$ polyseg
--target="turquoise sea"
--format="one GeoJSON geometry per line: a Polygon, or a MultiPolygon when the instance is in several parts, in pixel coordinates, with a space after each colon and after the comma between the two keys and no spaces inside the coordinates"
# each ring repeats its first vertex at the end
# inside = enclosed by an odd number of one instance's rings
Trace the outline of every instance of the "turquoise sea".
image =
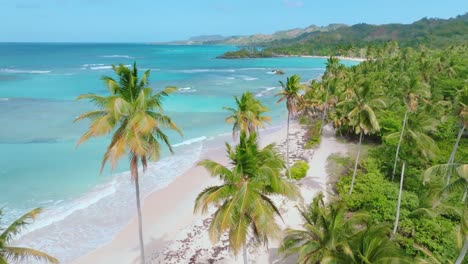
{"type": "MultiPolygon", "coordinates": [[[[44,212],[20,242],[51,253],[66,263],[110,241],[112,237],[134,214],[134,196],[127,169],[127,161],[123,159],[117,169],[99,174],[100,161],[110,138],[101,138],[89,141],[76,149],[76,142],[87,127],[87,122],[73,123],[75,116],[94,107],[86,102],[78,102],[74,100],[80,93],[104,93],[108,92],[100,80],[103,75],[112,75],[111,64],[131,65],[135,60],[141,70],[151,69],[150,81],[155,89],[171,85],[179,86],[179,91],[164,102],[165,109],[183,131],[184,138],[170,134],[172,144],[176,146],[176,155],[166,155],[144,175],[142,186],[144,195],[163,187],[194,164],[204,147],[222,134],[227,139],[231,128],[223,122],[227,112],[222,110],[222,106],[232,106],[234,97],[249,89],[271,109],[272,126],[278,126],[285,119],[285,106],[277,104],[273,95],[280,89],[278,81],[287,77],[272,74],[272,69],[283,69],[287,75],[299,74],[305,82],[323,74],[326,60],[313,58],[280,58],[224,60],[214,58],[224,52],[237,49],[232,46],[169,46],[142,44],[60,44],[0,43],[0,205],[5,215],[3,221],[7,222],[35,207],[44,207],[44,212]]],[[[343,62],[348,66],[356,62],[343,62]]]]}

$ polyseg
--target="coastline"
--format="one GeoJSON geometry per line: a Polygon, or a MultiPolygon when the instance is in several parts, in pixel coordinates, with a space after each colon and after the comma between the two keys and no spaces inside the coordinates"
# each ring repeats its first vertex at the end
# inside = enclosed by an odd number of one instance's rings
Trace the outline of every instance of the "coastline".
{"type": "MultiPolygon", "coordinates": [[[[205,215],[193,214],[193,207],[194,201],[199,192],[205,188],[219,183],[218,179],[210,177],[203,168],[194,166],[178,177],[168,186],[151,194],[144,199],[143,206],[143,217],[146,263],[207,263],[211,261],[218,263],[241,263],[241,258],[232,256],[227,249],[226,241],[212,246],[206,231],[210,220],[210,214],[205,215]]],[[[303,149],[306,128],[294,122],[290,129],[290,140],[291,162],[300,159],[306,160],[311,167],[306,177],[298,183],[304,200],[300,201],[291,201],[283,200],[272,197],[279,206],[284,220],[280,227],[299,227],[301,223],[301,217],[295,206],[302,203],[309,203],[317,193],[321,191],[326,192],[327,180],[327,175],[325,170],[326,160],[331,153],[346,151],[343,143],[336,142],[333,135],[334,131],[328,127],[320,148],[309,150],[303,149]]],[[[137,263],[139,255],[139,248],[137,230],[137,220],[135,215],[129,224],[119,231],[110,243],[74,260],[72,264],[99,263],[137,263]]],[[[257,263],[270,263],[274,258],[277,262],[280,258],[276,253],[280,241],[272,241],[269,245],[269,251],[259,248],[249,250],[249,257],[257,263]]],[[[285,153],[286,125],[274,131],[261,131],[260,144],[264,146],[271,143],[276,143],[281,152],[285,153]]],[[[224,147],[207,149],[200,159],[208,158],[226,164],[225,151],[224,147]]]]}
{"type": "MultiPolygon", "coordinates": [[[[362,62],[368,60],[365,58],[355,57],[337,56],[332,56],[341,60],[345,60],[352,61],[362,62]]],[[[331,56],[324,56],[306,55],[301,55],[296,57],[307,58],[316,58],[327,59],[331,56]]]]}

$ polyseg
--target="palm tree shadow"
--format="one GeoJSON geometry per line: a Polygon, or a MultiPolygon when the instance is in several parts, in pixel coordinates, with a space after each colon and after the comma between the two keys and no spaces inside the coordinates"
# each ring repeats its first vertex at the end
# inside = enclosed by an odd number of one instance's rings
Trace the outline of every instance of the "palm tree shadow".
{"type": "MultiPolygon", "coordinates": [[[[166,233],[161,237],[157,239],[152,238],[150,242],[145,243],[145,252],[146,254],[145,259],[145,263],[153,263],[154,260],[160,257],[165,254],[164,251],[168,245],[171,241],[170,236],[166,233]]],[[[140,258],[136,258],[130,263],[133,264],[137,264],[141,263],[140,258]]],[[[136,251],[134,252],[139,252],[139,246],[138,246],[131,249],[136,251]]],[[[178,257],[176,256],[171,256],[174,257],[178,257]]]]}
{"type": "Polygon", "coordinates": [[[269,262],[267,263],[274,264],[296,264],[297,262],[298,257],[297,254],[293,254],[289,256],[286,257],[279,255],[278,250],[278,248],[270,248],[269,251],[269,262]]]}
{"type": "Polygon", "coordinates": [[[310,188],[318,190],[322,189],[322,184],[318,178],[319,177],[303,177],[305,178],[301,179],[300,183],[304,186],[308,188],[310,188]]]}

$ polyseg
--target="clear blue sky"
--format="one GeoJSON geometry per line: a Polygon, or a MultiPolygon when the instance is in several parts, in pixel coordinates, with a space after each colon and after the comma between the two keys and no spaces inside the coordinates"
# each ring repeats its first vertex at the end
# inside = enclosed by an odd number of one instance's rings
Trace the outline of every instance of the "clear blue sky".
{"type": "Polygon", "coordinates": [[[364,22],[373,24],[396,23],[410,23],[423,17],[432,17],[447,18],[468,12],[468,0],[390,0],[266,0],[0,0],[0,42],[32,41],[47,42],[141,42],[185,39],[191,36],[210,34],[239,35],[258,33],[271,33],[275,31],[311,25],[326,25],[330,23],[341,23],[352,24],[364,22]]]}

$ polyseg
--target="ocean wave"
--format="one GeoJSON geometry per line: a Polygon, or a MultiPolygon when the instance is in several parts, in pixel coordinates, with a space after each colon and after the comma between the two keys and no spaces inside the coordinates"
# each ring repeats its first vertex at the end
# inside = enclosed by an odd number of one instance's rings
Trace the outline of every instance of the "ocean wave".
{"type": "MultiPolygon", "coordinates": [[[[135,215],[134,202],[134,188],[130,178],[130,171],[114,174],[109,180],[95,187],[89,192],[80,197],[59,202],[45,201],[41,205],[46,208],[34,223],[30,225],[22,237],[14,242],[27,246],[32,246],[56,256],[64,263],[69,263],[74,259],[87,253],[111,241],[112,237],[135,215]],[[81,245],[79,249],[73,246],[77,244],[81,245]],[[66,234],[59,237],[55,234],[66,234]]],[[[195,138],[179,143],[177,155],[166,157],[155,163],[149,163],[145,174],[140,169],[140,187],[142,200],[154,191],[167,187],[176,177],[181,175],[196,163],[201,154],[203,147],[201,138],[195,138]]]]}
{"type": "Polygon", "coordinates": [[[236,70],[242,71],[255,70],[259,70],[263,71],[268,69],[268,68],[252,67],[248,68],[240,68],[236,70]]]}
{"type": "Polygon", "coordinates": [[[8,101],[11,99],[9,98],[0,98],[0,101],[8,101]]]}
{"type": "Polygon", "coordinates": [[[195,138],[194,138],[183,141],[183,142],[172,145],[173,147],[177,147],[185,145],[189,145],[194,143],[203,141],[207,139],[207,137],[203,136],[195,138]]]}
{"type": "MultiPolygon", "coordinates": [[[[85,64],[80,68],[82,69],[99,70],[112,69],[112,65],[98,64],[85,64]]],[[[126,67],[131,67],[131,65],[129,64],[127,65],[123,65],[126,67]]]]}
{"type": "Polygon", "coordinates": [[[182,88],[178,88],[178,91],[181,93],[190,93],[198,91],[196,90],[191,87],[184,87],[182,88]]]}
{"type": "Polygon", "coordinates": [[[27,74],[47,74],[51,72],[52,71],[44,70],[22,70],[12,69],[4,68],[0,68],[0,72],[9,73],[27,74]]]}
{"type": "Polygon", "coordinates": [[[243,80],[250,81],[256,80],[259,78],[251,77],[244,77],[243,80]]]}
{"type": "Polygon", "coordinates": [[[275,90],[281,87],[279,86],[273,86],[269,87],[263,87],[262,86],[263,90],[255,94],[256,97],[261,97],[267,95],[273,95],[274,93],[273,89],[274,90],[275,90]]]}
{"type": "Polygon", "coordinates": [[[216,72],[229,72],[231,73],[237,71],[234,69],[184,69],[180,70],[173,70],[173,72],[191,73],[199,73],[216,72]]]}
{"type": "Polygon", "coordinates": [[[132,59],[136,58],[128,55],[121,55],[115,54],[117,55],[104,55],[99,57],[108,58],[124,58],[128,59],[132,59]]]}

